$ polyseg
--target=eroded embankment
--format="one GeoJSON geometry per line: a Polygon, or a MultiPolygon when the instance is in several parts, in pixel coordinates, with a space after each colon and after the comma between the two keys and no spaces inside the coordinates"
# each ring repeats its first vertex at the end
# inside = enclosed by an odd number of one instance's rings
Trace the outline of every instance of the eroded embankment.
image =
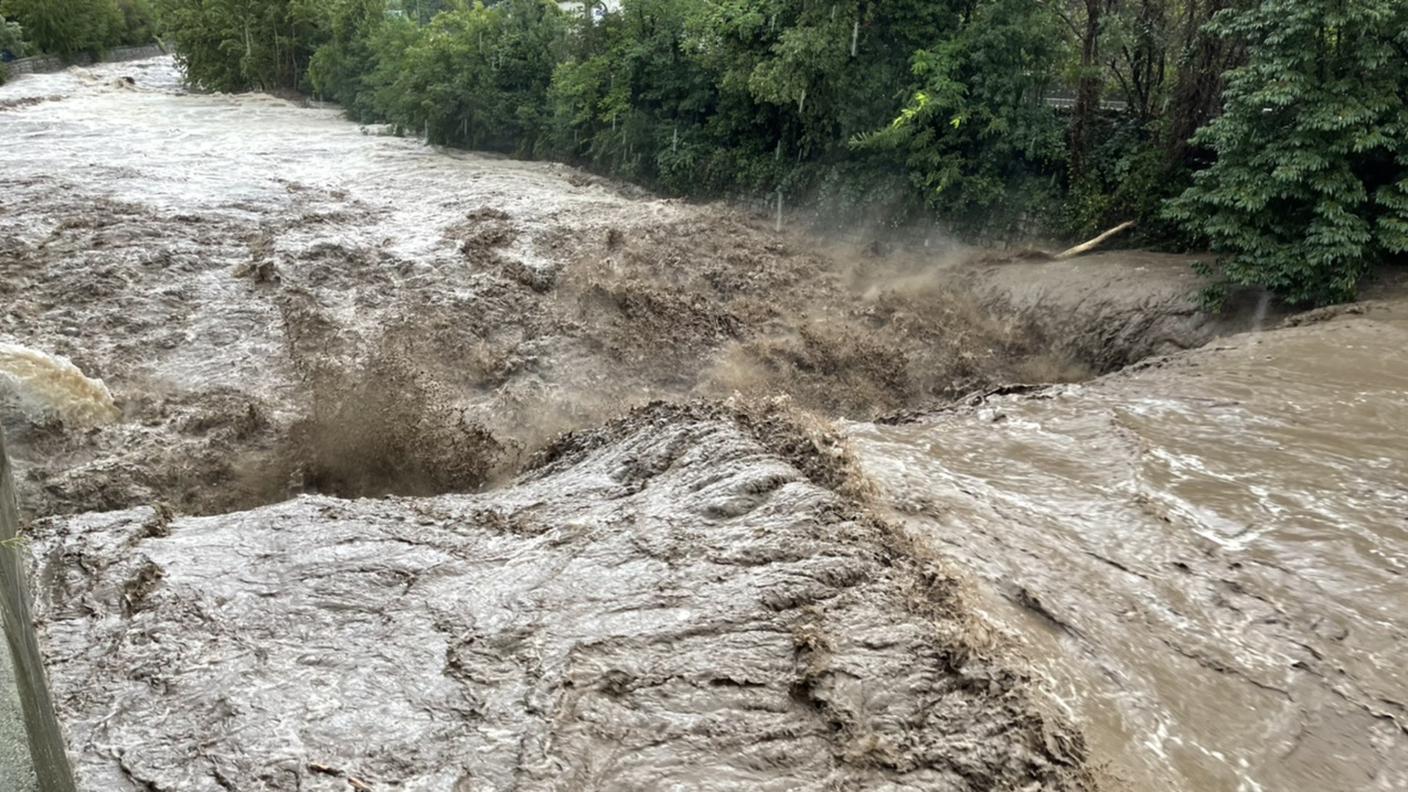
{"type": "Polygon", "coordinates": [[[1224,309],[1213,315],[1202,309],[1198,295],[1207,282],[1192,266],[1200,257],[1118,249],[1059,261],[1040,256],[985,253],[971,255],[953,269],[949,282],[992,314],[1024,316],[1031,322],[1030,331],[1047,341],[1052,358],[1077,360],[1096,373],[1110,373],[1148,357],[1199,347],[1220,336],[1275,326],[1287,312],[1258,289],[1233,290],[1224,309]]]}
{"type": "Polygon", "coordinates": [[[568,437],[546,451],[537,469],[512,486],[479,496],[344,501],[315,495],[244,513],[180,519],[153,508],[40,520],[34,528],[39,621],[84,788],[110,790],[561,789],[565,790],[768,789],[1066,790],[1090,788],[1082,737],[1032,704],[1020,679],[994,661],[967,614],[960,584],[944,566],[834,492],[854,476],[837,440],[786,411],[654,406],[598,431],[568,437]]]}

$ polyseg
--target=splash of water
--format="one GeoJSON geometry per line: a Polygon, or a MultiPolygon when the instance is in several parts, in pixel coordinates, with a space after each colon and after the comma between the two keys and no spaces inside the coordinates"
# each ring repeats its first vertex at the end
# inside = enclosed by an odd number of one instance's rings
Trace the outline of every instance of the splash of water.
{"type": "Polygon", "coordinates": [[[34,417],[55,417],[69,425],[92,426],[114,421],[120,414],[104,381],[86,375],[66,357],[11,343],[0,342],[0,390],[14,391],[22,410],[34,417]]]}
{"type": "Polygon", "coordinates": [[[1256,306],[1253,319],[1253,328],[1252,332],[1258,333],[1263,331],[1271,297],[1269,292],[1263,292],[1259,297],[1257,306],[1256,306]]]}

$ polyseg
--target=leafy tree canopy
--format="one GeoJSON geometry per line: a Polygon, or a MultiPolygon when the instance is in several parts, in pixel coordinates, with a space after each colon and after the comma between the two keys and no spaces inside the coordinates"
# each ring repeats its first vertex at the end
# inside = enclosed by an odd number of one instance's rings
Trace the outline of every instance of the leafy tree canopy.
{"type": "MultiPolygon", "coordinates": [[[[0,0],[0,16],[7,17],[22,30],[33,49],[70,58],[80,53],[98,53],[112,46],[147,43],[153,38],[153,12],[145,0],[0,0]]],[[[0,43],[0,50],[9,49],[14,55],[14,47],[0,43]]],[[[0,31],[0,40],[7,35],[0,31]]]]}
{"type": "Polygon", "coordinates": [[[1193,140],[1214,150],[1217,160],[1195,176],[1193,185],[1167,208],[1170,216],[1222,252],[1221,273],[1229,283],[1266,285],[1297,304],[1323,303],[1353,298],[1358,281],[1374,262],[1408,251],[1408,5],[1398,0],[1268,0],[1245,10],[1224,12],[1213,21],[1216,33],[1248,42],[1249,62],[1227,74],[1223,114],[1199,132],[1193,140]]]}

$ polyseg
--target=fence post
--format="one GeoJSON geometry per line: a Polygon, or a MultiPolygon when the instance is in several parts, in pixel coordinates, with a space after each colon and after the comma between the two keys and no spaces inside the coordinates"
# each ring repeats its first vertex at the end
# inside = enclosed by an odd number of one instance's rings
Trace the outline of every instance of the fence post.
{"type": "Polygon", "coordinates": [[[3,429],[0,427],[0,624],[3,630],[8,657],[0,658],[0,680],[9,675],[13,689],[0,691],[0,738],[10,737],[27,741],[28,752],[10,745],[0,750],[0,779],[7,775],[19,783],[35,783],[37,792],[75,792],[76,788],[66,753],[64,739],[56,718],[32,621],[28,588],[25,579],[25,553],[19,533],[19,516],[3,429]],[[4,674],[6,664],[13,674],[4,674]],[[17,712],[13,705],[17,700],[19,705],[17,712]]]}

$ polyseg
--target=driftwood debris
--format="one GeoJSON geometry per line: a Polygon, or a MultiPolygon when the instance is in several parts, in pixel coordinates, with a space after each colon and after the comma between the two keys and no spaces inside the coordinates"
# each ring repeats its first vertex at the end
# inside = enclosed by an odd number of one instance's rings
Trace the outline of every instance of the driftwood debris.
{"type": "Polygon", "coordinates": [[[1133,227],[1136,222],[1131,220],[1120,224],[1087,241],[1052,256],[1052,260],[1065,260],[1089,252],[1111,238],[1133,227]]]}

